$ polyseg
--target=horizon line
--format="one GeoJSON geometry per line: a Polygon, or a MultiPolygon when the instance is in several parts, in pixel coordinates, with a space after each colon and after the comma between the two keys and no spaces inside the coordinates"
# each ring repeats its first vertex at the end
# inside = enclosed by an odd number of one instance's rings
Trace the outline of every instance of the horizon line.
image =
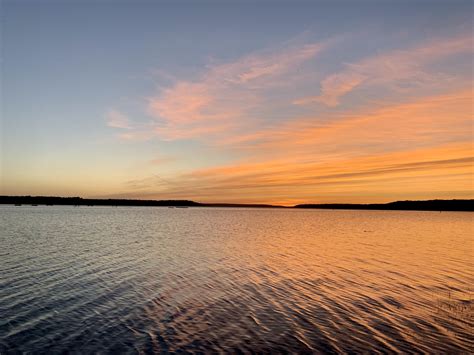
{"type": "Polygon", "coordinates": [[[262,203],[243,203],[221,202],[198,202],[193,200],[183,199],[150,200],[138,199],[116,198],[85,198],[78,196],[65,197],[61,196],[49,196],[15,195],[11,196],[5,195],[0,195],[0,204],[9,205],[11,204],[16,205],[28,204],[37,205],[67,205],[108,206],[165,207],[249,207],[276,208],[293,208],[338,209],[369,209],[392,210],[417,210],[474,211],[474,199],[441,199],[419,200],[400,200],[383,203],[305,203],[288,206],[262,203]]]}

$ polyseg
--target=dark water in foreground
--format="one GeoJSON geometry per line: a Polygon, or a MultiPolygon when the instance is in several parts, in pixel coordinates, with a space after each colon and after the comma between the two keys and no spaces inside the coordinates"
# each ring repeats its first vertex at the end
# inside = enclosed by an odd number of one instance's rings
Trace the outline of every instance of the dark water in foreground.
{"type": "Polygon", "coordinates": [[[231,351],[294,352],[394,352],[467,353],[473,351],[474,295],[473,214],[463,213],[192,208],[187,209],[108,207],[27,207],[0,206],[0,353],[19,352],[199,352],[231,351]]]}

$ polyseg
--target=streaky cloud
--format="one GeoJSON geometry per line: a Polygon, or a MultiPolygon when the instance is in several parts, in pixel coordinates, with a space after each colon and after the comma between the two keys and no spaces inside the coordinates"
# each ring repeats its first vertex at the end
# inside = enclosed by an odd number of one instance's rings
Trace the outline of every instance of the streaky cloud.
{"type": "Polygon", "coordinates": [[[114,128],[127,129],[132,129],[131,124],[129,119],[126,115],[119,111],[111,109],[106,113],[105,117],[107,126],[114,128]]]}
{"type": "Polygon", "coordinates": [[[345,64],[346,69],[328,76],[321,81],[321,94],[314,96],[309,96],[295,100],[293,103],[297,105],[303,105],[319,103],[332,107],[338,106],[342,97],[362,85],[370,86],[379,85],[395,88],[403,81],[410,80],[411,85],[415,85],[417,91],[422,86],[432,86],[436,84],[444,84],[446,77],[442,75],[429,73],[425,66],[449,56],[473,51],[472,34],[462,34],[452,38],[438,38],[409,49],[395,50],[367,58],[355,63],[345,64]]]}

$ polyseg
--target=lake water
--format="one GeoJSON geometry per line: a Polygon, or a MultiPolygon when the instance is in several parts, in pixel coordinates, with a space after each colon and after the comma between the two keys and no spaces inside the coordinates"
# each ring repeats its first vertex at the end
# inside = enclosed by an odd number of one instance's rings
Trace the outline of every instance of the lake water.
{"type": "Polygon", "coordinates": [[[473,213],[259,209],[114,207],[0,206],[0,353],[19,352],[123,352],[142,353],[187,351],[191,352],[240,351],[320,353],[363,352],[404,352],[473,353],[474,297],[473,213]]]}

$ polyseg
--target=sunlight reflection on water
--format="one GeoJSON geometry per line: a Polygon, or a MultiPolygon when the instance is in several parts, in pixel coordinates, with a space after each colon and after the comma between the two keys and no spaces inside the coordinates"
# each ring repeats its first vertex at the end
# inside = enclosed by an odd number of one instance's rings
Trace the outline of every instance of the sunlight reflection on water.
{"type": "Polygon", "coordinates": [[[473,221],[470,213],[248,209],[193,208],[183,209],[124,207],[27,207],[1,206],[0,313],[0,353],[11,351],[98,352],[251,351],[345,352],[380,351],[473,352],[474,300],[473,221]]]}

